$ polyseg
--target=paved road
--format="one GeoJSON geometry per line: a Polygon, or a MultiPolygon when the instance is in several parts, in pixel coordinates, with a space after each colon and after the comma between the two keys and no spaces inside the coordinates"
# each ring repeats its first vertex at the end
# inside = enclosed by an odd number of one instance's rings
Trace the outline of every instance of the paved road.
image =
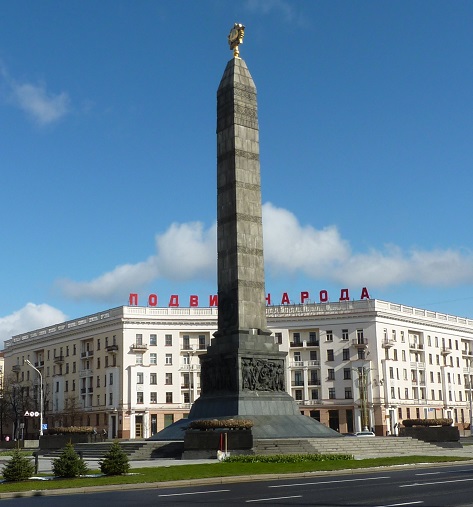
{"type": "Polygon", "coordinates": [[[88,507],[103,507],[105,501],[115,507],[148,506],[172,507],[186,505],[244,505],[248,504],[335,507],[463,507],[472,505],[473,495],[473,465],[451,465],[440,467],[419,467],[415,469],[393,468],[375,471],[350,472],[331,474],[316,473],[312,476],[294,479],[286,479],[270,481],[260,481],[195,486],[186,488],[163,488],[141,489],[130,491],[113,491],[78,495],[38,497],[12,500],[2,500],[2,505],[20,507],[28,506],[43,507],[63,507],[66,501],[69,507],[80,507],[85,500],[88,507]]]}

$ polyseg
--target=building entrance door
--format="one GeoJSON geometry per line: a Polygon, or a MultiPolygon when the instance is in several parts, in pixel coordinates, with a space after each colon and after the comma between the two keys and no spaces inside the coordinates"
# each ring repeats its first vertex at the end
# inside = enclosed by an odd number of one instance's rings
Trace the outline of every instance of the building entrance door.
{"type": "Polygon", "coordinates": [[[135,438],[142,438],[143,436],[143,416],[136,416],[135,423],[135,438]]]}
{"type": "Polygon", "coordinates": [[[339,431],[339,411],[337,410],[329,410],[329,427],[335,431],[339,431]]]}

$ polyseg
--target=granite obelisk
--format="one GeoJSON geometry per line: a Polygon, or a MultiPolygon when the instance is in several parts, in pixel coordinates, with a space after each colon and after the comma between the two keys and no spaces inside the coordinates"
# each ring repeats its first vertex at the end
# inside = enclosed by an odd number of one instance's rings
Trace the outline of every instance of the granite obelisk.
{"type": "Polygon", "coordinates": [[[285,390],[285,352],[281,352],[267,328],[266,314],[259,148],[259,136],[256,87],[245,63],[239,56],[238,46],[243,40],[244,26],[236,23],[228,38],[235,57],[227,64],[217,92],[217,207],[218,295],[219,305],[218,328],[205,355],[201,357],[201,396],[194,402],[189,419],[216,418],[248,418],[254,421],[253,433],[256,438],[265,438],[339,436],[336,432],[301,414],[295,401],[285,390]]]}

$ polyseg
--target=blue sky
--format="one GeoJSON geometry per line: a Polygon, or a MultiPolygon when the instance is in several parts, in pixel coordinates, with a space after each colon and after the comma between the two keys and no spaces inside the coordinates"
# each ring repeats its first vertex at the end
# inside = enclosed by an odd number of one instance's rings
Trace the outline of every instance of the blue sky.
{"type": "Polygon", "coordinates": [[[258,88],[267,290],[276,303],[286,291],[295,303],[303,290],[316,302],[320,291],[327,290],[331,300],[337,300],[343,287],[357,300],[366,285],[371,297],[473,318],[473,238],[471,233],[473,166],[473,2],[468,1],[243,0],[237,3],[223,0],[175,1],[5,0],[0,3],[0,142],[2,241],[0,251],[0,338],[127,303],[129,292],[137,292],[143,305],[150,293],[158,293],[160,306],[166,306],[171,294],[179,294],[181,306],[187,306],[190,294],[198,295],[203,307],[216,291],[215,242],[216,196],[216,91],[227,62],[232,56],[225,39],[235,21],[247,25],[241,53],[258,88]]]}

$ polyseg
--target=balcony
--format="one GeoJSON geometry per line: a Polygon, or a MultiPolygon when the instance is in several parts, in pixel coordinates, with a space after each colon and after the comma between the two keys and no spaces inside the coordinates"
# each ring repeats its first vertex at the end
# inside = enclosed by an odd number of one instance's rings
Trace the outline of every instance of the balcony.
{"type": "Polygon", "coordinates": [[[90,369],[83,369],[79,371],[79,376],[80,378],[92,376],[93,375],[93,371],[90,369]]]}
{"type": "Polygon", "coordinates": [[[321,384],[321,380],[319,379],[309,379],[308,384],[310,386],[320,386],[321,384]]]}
{"type": "Polygon", "coordinates": [[[295,368],[300,368],[304,367],[304,361],[300,361],[300,360],[298,361],[291,361],[290,363],[290,367],[295,368]]]}
{"type": "Polygon", "coordinates": [[[304,381],[302,380],[292,380],[291,382],[291,386],[294,387],[303,387],[304,385],[304,381]]]}
{"type": "Polygon", "coordinates": [[[63,355],[56,355],[58,356],[54,356],[53,361],[57,364],[63,364],[65,359],[63,355]]]}
{"type": "Polygon", "coordinates": [[[394,340],[390,339],[384,339],[382,343],[382,347],[385,348],[392,348],[390,347],[394,346],[394,340]]]}
{"type": "Polygon", "coordinates": [[[34,363],[34,366],[37,368],[43,368],[44,366],[44,361],[38,361],[34,363]]]}
{"type": "Polygon", "coordinates": [[[21,366],[19,365],[13,365],[12,367],[12,371],[15,373],[19,373],[21,370],[21,366]]]}
{"type": "Polygon", "coordinates": [[[113,344],[111,345],[107,345],[105,348],[107,352],[115,354],[118,352],[118,346],[117,344],[113,344]]]}
{"type": "Polygon", "coordinates": [[[147,344],[143,344],[135,343],[129,346],[132,352],[142,352],[147,350],[148,349],[148,345],[147,344]]]}
{"type": "Polygon", "coordinates": [[[368,340],[365,338],[356,338],[352,340],[352,344],[355,348],[359,348],[364,349],[362,348],[367,348],[368,344],[368,340]]]}
{"type": "Polygon", "coordinates": [[[311,367],[320,367],[320,361],[318,360],[309,360],[308,362],[308,366],[311,367]]]}
{"type": "Polygon", "coordinates": [[[441,352],[442,355],[445,356],[446,356],[452,353],[452,349],[448,347],[442,347],[441,352]]]}
{"type": "Polygon", "coordinates": [[[193,350],[190,344],[185,343],[185,344],[182,345],[181,350],[188,351],[189,351],[193,350]]]}
{"type": "Polygon", "coordinates": [[[297,341],[290,342],[290,347],[296,348],[301,347],[303,347],[303,342],[299,340],[297,341]]]}
{"type": "Polygon", "coordinates": [[[307,341],[306,344],[307,347],[319,347],[320,345],[320,341],[318,340],[313,340],[311,341],[307,341]]]}
{"type": "Polygon", "coordinates": [[[421,350],[423,349],[423,344],[415,342],[409,342],[411,343],[409,345],[410,349],[421,350]]]}
{"type": "Polygon", "coordinates": [[[94,355],[94,351],[93,350],[89,350],[87,351],[82,351],[81,353],[81,357],[82,359],[90,357],[94,355]]]}
{"type": "Polygon", "coordinates": [[[194,385],[193,384],[185,383],[183,384],[181,384],[181,389],[193,389],[194,387],[194,385]]]}

